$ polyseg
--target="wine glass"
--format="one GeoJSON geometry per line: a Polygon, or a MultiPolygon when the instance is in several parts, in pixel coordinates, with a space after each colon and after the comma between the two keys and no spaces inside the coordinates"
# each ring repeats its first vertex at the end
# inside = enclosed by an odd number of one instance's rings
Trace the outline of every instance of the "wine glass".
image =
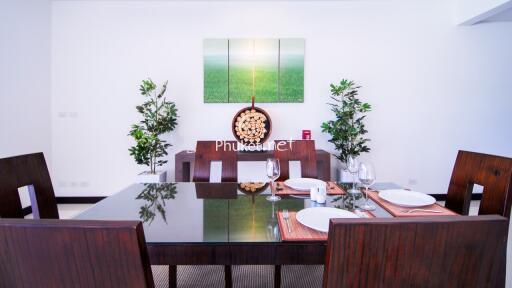
{"type": "Polygon", "coordinates": [[[273,202],[281,200],[280,196],[275,195],[276,187],[274,187],[274,182],[280,175],[280,166],[279,159],[274,158],[270,158],[268,159],[267,160],[266,167],[267,175],[270,180],[271,184],[271,191],[272,195],[267,197],[266,199],[273,202]]]}
{"type": "Polygon", "coordinates": [[[351,173],[352,177],[352,187],[351,192],[354,193],[358,193],[357,189],[356,188],[356,176],[358,172],[359,168],[359,163],[355,156],[351,155],[350,154],[347,158],[347,170],[351,173]]]}
{"type": "Polygon", "coordinates": [[[271,216],[268,220],[267,225],[267,238],[268,240],[275,241],[279,239],[279,226],[275,211],[275,202],[272,202],[272,212],[271,216]]]}
{"type": "Polygon", "coordinates": [[[370,211],[375,210],[375,206],[368,203],[368,188],[375,183],[376,177],[376,175],[374,167],[371,163],[361,163],[359,166],[358,176],[361,183],[365,188],[365,201],[363,205],[358,207],[361,208],[359,209],[370,211]]]}

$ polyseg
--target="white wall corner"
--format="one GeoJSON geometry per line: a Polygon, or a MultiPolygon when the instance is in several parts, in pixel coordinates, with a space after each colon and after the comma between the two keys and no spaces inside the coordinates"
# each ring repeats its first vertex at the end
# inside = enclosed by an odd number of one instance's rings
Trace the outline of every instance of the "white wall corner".
{"type": "Polygon", "coordinates": [[[487,19],[512,7],[512,0],[456,0],[455,14],[456,24],[459,25],[473,25],[483,21],[487,19]]]}

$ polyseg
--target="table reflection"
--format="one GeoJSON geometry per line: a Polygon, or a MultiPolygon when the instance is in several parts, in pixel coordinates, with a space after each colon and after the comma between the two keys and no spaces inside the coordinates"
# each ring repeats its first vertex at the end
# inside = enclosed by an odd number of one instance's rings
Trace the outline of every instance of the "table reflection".
{"type": "Polygon", "coordinates": [[[136,199],[140,199],[145,201],[141,207],[139,211],[140,219],[144,222],[151,224],[156,216],[156,212],[158,212],[164,221],[167,223],[166,214],[166,210],[165,206],[167,200],[174,199],[177,192],[176,185],[175,183],[166,183],[156,184],[150,183],[152,184],[143,184],[144,186],[143,190],[137,195],[136,199]]]}
{"type": "MultiPolygon", "coordinates": [[[[339,198],[328,197],[326,204],[320,204],[310,201],[308,196],[285,196],[281,201],[273,203],[264,199],[271,192],[267,183],[246,183],[173,183],[151,184],[133,184],[120,192],[104,199],[76,217],[76,219],[99,220],[138,220],[143,221],[146,242],[159,243],[178,242],[182,243],[205,242],[267,242],[280,241],[276,212],[281,210],[298,211],[309,207],[336,206],[342,209],[352,210],[358,201],[347,196],[339,198]]],[[[373,212],[379,217],[390,217],[384,210],[377,210],[373,212]]]]}

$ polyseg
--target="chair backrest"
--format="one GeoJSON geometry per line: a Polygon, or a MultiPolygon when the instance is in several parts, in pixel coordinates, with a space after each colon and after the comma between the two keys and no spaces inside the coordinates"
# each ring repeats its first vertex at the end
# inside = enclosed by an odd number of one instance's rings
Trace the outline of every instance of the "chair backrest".
{"type": "Polygon", "coordinates": [[[348,219],[332,219],[330,225],[324,275],[324,287],[504,287],[508,228],[508,219],[497,215],[487,215],[483,216],[451,216],[398,218],[348,219]]]}
{"type": "Polygon", "coordinates": [[[193,182],[210,182],[210,170],[212,161],[221,161],[222,163],[221,182],[237,182],[237,141],[197,141],[194,165],[193,182]]]}
{"type": "Polygon", "coordinates": [[[0,217],[5,218],[24,218],[21,201],[19,197],[18,188],[26,186],[28,187],[30,197],[32,212],[35,219],[45,218],[54,219],[59,219],[57,205],[51,180],[43,153],[30,154],[0,159],[0,217]]]}
{"type": "Polygon", "coordinates": [[[154,287],[153,279],[141,221],[92,221],[60,220],[0,219],[0,283],[0,287],[132,287],[154,287]]]}
{"type": "Polygon", "coordinates": [[[274,157],[280,160],[281,173],[277,181],[282,181],[286,180],[290,177],[289,172],[289,161],[300,161],[301,173],[301,177],[317,178],[317,165],[315,145],[314,140],[276,140],[274,148],[274,157]]]}
{"type": "Polygon", "coordinates": [[[504,157],[465,151],[459,151],[457,157],[453,170],[447,194],[446,207],[462,215],[468,215],[474,183],[483,186],[483,192],[478,214],[482,215],[489,214],[497,214],[505,217],[510,218],[512,199],[512,159],[504,157]]]}

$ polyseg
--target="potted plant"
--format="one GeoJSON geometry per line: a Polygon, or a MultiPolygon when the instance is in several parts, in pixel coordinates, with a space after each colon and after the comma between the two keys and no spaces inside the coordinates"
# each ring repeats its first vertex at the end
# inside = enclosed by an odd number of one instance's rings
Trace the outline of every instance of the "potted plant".
{"type": "MultiPolygon", "coordinates": [[[[330,96],[334,103],[329,103],[331,110],[335,115],[335,119],[322,123],[322,131],[330,134],[332,138],[328,141],[333,143],[338,153],[335,157],[341,161],[346,167],[349,156],[357,157],[362,153],[369,152],[370,148],[366,144],[371,140],[363,136],[368,132],[365,128],[364,120],[366,116],[365,114],[371,110],[371,105],[361,101],[357,98],[358,94],[358,89],[362,86],[357,86],[354,82],[343,78],[338,85],[332,84],[330,86],[332,95],[330,96]]],[[[340,180],[344,182],[353,177],[343,174],[340,180]]]]}
{"type": "Polygon", "coordinates": [[[168,161],[161,158],[167,155],[167,148],[172,146],[164,140],[160,139],[160,135],[173,131],[177,124],[177,110],[174,102],[168,101],[164,96],[167,85],[167,80],[158,92],[156,84],[150,79],[141,81],[140,92],[147,99],[144,103],[136,107],[136,110],[142,115],[143,119],[138,124],[134,124],[129,134],[136,141],[136,145],[129,149],[130,155],[133,156],[137,164],[149,166],[149,170],[139,174],[138,182],[150,183],[161,182],[166,182],[166,170],[157,170],[157,168],[162,166],[168,161]]]}

